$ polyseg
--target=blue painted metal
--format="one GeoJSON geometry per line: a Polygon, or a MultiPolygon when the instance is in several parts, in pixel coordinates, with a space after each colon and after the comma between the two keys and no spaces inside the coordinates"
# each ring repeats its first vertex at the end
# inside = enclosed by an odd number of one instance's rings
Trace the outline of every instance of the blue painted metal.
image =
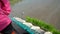
{"type": "Polygon", "coordinates": [[[31,34],[35,34],[35,32],[29,28],[29,27],[25,25],[21,22],[16,20],[15,18],[12,18],[10,19],[20,27],[27,31],[31,34]]]}

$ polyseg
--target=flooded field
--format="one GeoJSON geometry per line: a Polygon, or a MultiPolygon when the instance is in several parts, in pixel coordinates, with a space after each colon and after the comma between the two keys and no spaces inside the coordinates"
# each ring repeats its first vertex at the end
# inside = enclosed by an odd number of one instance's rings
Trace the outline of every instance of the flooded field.
{"type": "Polygon", "coordinates": [[[22,12],[24,12],[23,18],[26,18],[24,17],[28,16],[32,17],[37,18],[44,21],[53,25],[58,29],[60,29],[60,0],[23,0],[22,2],[16,3],[13,7],[12,5],[12,10],[11,15],[14,16],[21,17],[22,16],[22,12]]]}

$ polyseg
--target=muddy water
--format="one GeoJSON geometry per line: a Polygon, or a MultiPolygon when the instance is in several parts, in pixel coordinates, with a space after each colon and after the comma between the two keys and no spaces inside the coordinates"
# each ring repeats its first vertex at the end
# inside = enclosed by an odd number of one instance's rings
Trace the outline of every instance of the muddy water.
{"type": "Polygon", "coordinates": [[[60,29],[60,0],[23,0],[23,1],[15,4],[12,8],[12,14],[11,12],[12,16],[22,17],[20,16],[22,16],[22,12],[24,12],[23,18],[25,18],[27,16],[34,17],[44,21],[53,25],[58,29],[60,29]]]}

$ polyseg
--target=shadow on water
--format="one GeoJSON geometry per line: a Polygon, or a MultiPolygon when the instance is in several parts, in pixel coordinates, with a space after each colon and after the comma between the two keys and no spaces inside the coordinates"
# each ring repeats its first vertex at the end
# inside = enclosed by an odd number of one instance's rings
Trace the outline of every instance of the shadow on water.
{"type": "Polygon", "coordinates": [[[58,29],[60,29],[60,1],[59,3],[60,0],[23,0],[23,1],[16,4],[12,7],[12,14],[11,12],[12,16],[14,16],[21,17],[22,15],[21,16],[22,12],[24,12],[23,18],[25,18],[27,16],[34,17],[44,21],[53,25],[58,29]]]}

